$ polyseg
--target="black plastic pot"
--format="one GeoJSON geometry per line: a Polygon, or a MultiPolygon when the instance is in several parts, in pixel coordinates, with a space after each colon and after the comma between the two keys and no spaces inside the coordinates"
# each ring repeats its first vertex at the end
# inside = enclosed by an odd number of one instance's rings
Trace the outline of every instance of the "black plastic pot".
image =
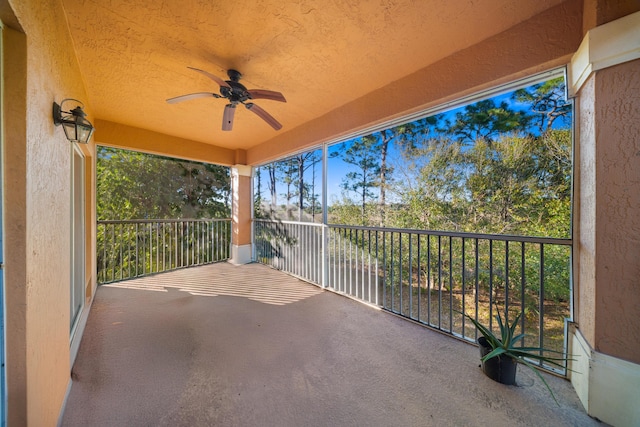
{"type": "MultiPolygon", "coordinates": [[[[513,358],[504,355],[500,355],[482,362],[482,370],[487,376],[495,381],[508,385],[516,385],[515,381],[517,364],[513,358]]],[[[478,342],[480,350],[481,358],[488,354],[492,351],[492,348],[484,337],[479,337],[478,342]]]]}

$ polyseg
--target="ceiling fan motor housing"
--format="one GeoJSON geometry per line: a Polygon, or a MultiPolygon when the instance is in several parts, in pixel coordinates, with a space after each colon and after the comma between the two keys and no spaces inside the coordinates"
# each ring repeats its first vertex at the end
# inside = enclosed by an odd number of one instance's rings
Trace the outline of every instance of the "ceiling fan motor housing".
{"type": "Polygon", "coordinates": [[[239,83],[239,81],[242,75],[239,71],[232,69],[227,70],[227,74],[230,80],[226,81],[226,82],[230,87],[221,86],[220,91],[221,95],[230,100],[234,104],[241,103],[251,98],[245,86],[239,83]]]}
{"type": "Polygon", "coordinates": [[[238,103],[243,102],[251,98],[245,86],[233,80],[226,81],[230,87],[220,86],[220,92],[222,96],[228,99],[233,103],[238,103]]]}
{"type": "Polygon", "coordinates": [[[238,82],[242,78],[242,74],[238,71],[233,69],[229,69],[227,72],[227,74],[231,81],[238,82]]]}

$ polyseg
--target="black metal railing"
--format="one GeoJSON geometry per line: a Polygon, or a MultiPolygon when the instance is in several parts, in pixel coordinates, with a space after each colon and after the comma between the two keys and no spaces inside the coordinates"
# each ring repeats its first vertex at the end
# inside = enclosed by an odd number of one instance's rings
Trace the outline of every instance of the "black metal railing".
{"type": "Polygon", "coordinates": [[[518,332],[527,333],[522,345],[564,352],[566,348],[565,320],[570,319],[572,239],[568,239],[447,232],[321,224],[260,220],[254,220],[254,229],[257,261],[418,322],[466,340],[477,341],[477,329],[459,312],[464,312],[495,330],[497,326],[495,319],[497,312],[512,320],[522,311],[518,332]]]}
{"type": "Polygon", "coordinates": [[[97,221],[97,279],[99,284],[103,284],[175,269],[185,267],[205,264],[229,259],[231,236],[231,219],[182,219],[180,220],[147,220],[97,221]]]}

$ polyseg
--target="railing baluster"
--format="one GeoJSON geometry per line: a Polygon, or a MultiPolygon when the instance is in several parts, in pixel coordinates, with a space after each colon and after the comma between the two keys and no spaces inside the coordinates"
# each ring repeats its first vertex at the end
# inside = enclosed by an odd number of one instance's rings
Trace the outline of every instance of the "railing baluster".
{"type": "Polygon", "coordinates": [[[379,249],[378,230],[375,230],[375,254],[376,252],[375,261],[375,304],[379,306],[379,261],[378,263],[379,257],[379,249]]]}
{"type": "Polygon", "coordinates": [[[504,297],[505,303],[505,313],[506,319],[509,319],[509,241],[505,241],[505,299],[504,297]]]}
{"type": "Polygon", "coordinates": [[[185,265],[184,259],[185,247],[184,237],[185,235],[185,224],[182,220],[180,223],[180,237],[179,241],[180,245],[180,267],[184,267],[185,265]]]}
{"type": "MultiPolygon", "coordinates": [[[[112,263],[111,268],[111,280],[115,282],[115,262],[113,254],[110,257],[112,263]]],[[[115,246],[115,226],[114,224],[111,228],[111,241],[113,246],[115,246]]]]}
{"type": "Polygon", "coordinates": [[[128,240],[127,238],[128,244],[128,256],[127,254],[128,262],[128,277],[132,277],[131,274],[131,266],[132,262],[131,249],[131,224],[127,224],[127,234],[128,240]]]}
{"type": "Polygon", "coordinates": [[[152,249],[153,245],[152,230],[152,225],[151,223],[147,223],[148,237],[148,248],[149,262],[148,271],[149,273],[153,273],[153,253],[152,249]]]}
{"type": "Polygon", "coordinates": [[[159,247],[160,243],[159,238],[160,240],[159,228],[158,224],[154,224],[155,233],[156,237],[156,248],[155,246],[156,254],[156,272],[160,271],[159,260],[160,262],[160,254],[159,247]]]}
{"type": "Polygon", "coordinates": [[[336,266],[338,262],[336,258],[337,252],[336,247],[337,239],[337,235],[336,230],[328,229],[329,235],[331,240],[332,252],[330,258],[329,257],[333,272],[333,280],[331,280],[331,286],[335,291],[337,283],[336,266]]]}
{"type": "Polygon", "coordinates": [[[442,244],[441,240],[442,236],[438,236],[438,328],[441,329],[442,327],[441,323],[442,315],[442,267],[442,244]]]}
{"type": "Polygon", "coordinates": [[[347,254],[346,250],[347,244],[347,228],[342,228],[344,235],[341,236],[343,246],[342,257],[342,267],[341,284],[340,291],[346,293],[347,293],[347,270],[348,272],[347,265],[347,254]]]}
{"type": "MultiPolygon", "coordinates": [[[[526,281],[525,280],[526,276],[525,263],[525,242],[521,242],[521,284],[520,288],[521,302],[521,312],[525,313],[525,285],[526,281]]],[[[523,314],[521,317],[521,333],[525,333],[525,315],[523,314]]],[[[520,342],[524,345],[524,339],[520,342]]]]}
{"type": "MultiPolygon", "coordinates": [[[[540,259],[539,282],[539,343],[539,347],[542,348],[544,347],[544,286],[544,244],[540,242],[540,259]]],[[[543,351],[540,351],[541,356],[543,351]]]]}
{"type": "Polygon", "coordinates": [[[413,319],[413,294],[412,273],[413,269],[412,262],[412,234],[408,233],[408,246],[409,252],[408,257],[408,273],[409,277],[408,278],[409,300],[409,317],[413,319]]]}
{"type": "Polygon", "coordinates": [[[390,234],[390,246],[391,244],[390,253],[390,261],[391,265],[390,270],[390,285],[391,299],[390,306],[392,311],[395,311],[394,306],[394,293],[395,295],[394,286],[394,246],[395,248],[394,241],[394,233],[393,230],[390,234]]]}
{"type": "MultiPolygon", "coordinates": [[[[476,321],[479,321],[478,315],[479,303],[479,239],[475,237],[475,314],[474,316],[476,321]]],[[[478,336],[478,332],[476,328],[474,337],[474,341],[477,341],[478,336]]]]}
{"type": "Polygon", "coordinates": [[[139,235],[139,225],[137,222],[135,225],[135,250],[136,256],[135,273],[135,277],[137,277],[139,272],[139,249],[138,245],[139,235]]]}
{"type": "MultiPolygon", "coordinates": [[[[355,281],[356,279],[355,288],[355,296],[358,297],[359,291],[359,270],[360,272],[359,263],[359,258],[358,254],[359,244],[358,231],[356,228],[355,233],[355,270],[354,268],[355,274],[355,281]]],[[[360,297],[362,297],[361,294],[360,297]]]]}
{"type": "Polygon", "coordinates": [[[492,330],[493,320],[493,307],[494,303],[493,298],[493,240],[489,238],[489,329],[492,330]]]}
{"type": "Polygon", "coordinates": [[[196,221],[190,221],[190,233],[189,238],[190,248],[189,246],[190,252],[190,261],[189,265],[192,266],[197,264],[196,257],[196,253],[197,245],[195,241],[197,234],[196,225],[196,221]]]}
{"type": "Polygon", "coordinates": [[[368,302],[372,303],[371,302],[372,298],[372,293],[371,295],[372,290],[371,275],[372,271],[371,264],[371,230],[368,230],[368,238],[367,236],[368,249],[367,253],[368,259],[368,275],[367,273],[368,281],[368,302]]]}
{"type": "MultiPolygon", "coordinates": [[[[461,311],[464,312],[466,311],[466,303],[465,299],[466,285],[466,266],[465,264],[466,256],[465,239],[463,236],[461,239],[461,249],[462,253],[461,264],[461,272],[462,300],[461,304],[462,308],[461,311]]],[[[461,315],[461,333],[462,337],[466,337],[465,324],[465,317],[461,315]]]]}
{"type": "MultiPolygon", "coordinates": [[[[102,225],[101,229],[103,230],[102,236],[103,248],[103,257],[102,262],[103,266],[102,271],[102,275],[98,275],[99,278],[102,277],[102,282],[106,282],[107,260],[107,243],[106,239],[107,233],[107,225],[105,224],[100,224],[102,225]]],[[[98,227],[98,230],[100,230],[100,227],[98,227]]]]}
{"type": "Polygon", "coordinates": [[[123,247],[124,243],[123,238],[123,224],[119,224],[119,238],[120,236],[119,243],[119,262],[120,280],[124,279],[123,278],[123,247]]]}
{"type": "Polygon", "coordinates": [[[353,247],[352,243],[353,239],[352,234],[352,229],[349,229],[349,291],[349,295],[353,294],[352,290],[353,282],[352,280],[353,276],[353,247]]]}
{"type": "Polygon", "coordinates": [[[174,260],[174,265],[173,263],[174,268],[178,268],[178,230],[179,226],[178,222],[175,222],[173,227],[175,232],[171,235],[176,237],[172,237],[172,241],[174,260]]]}
{"type": "Polygon", "coordinates": [[[382,283],[383,295],[383,307],[386,308],[387,306],[387,301],[386,297],[387,291],[387,284],[386,280],[387,276],[387,268],[386,245],[386,234],[388,234],[384,231],[382,232],[383,238],[383,267],[382,271],[383,277],[382,283]]]}
{"type": "Polygon", "coordinates": [[[403,259],[402,255],[403,251],[403,233],[399,233],[399,255],[398,253],[399,261],[398,266],[399,270],[398,274],[399,278],[398,280],[399,286],[399,313],[402,314],[404,310],[403,309],[403,259]]]}
{"type": "Polygon", "coordinates": [[[416,237],[417,243],[416,241],[417,247],[417,296],[418,302],[417,307],[418,315],[417,313],[419,323],[421,320],[421,307],[422,303],[421,292],[421,249],[420,234],[417,234],[416,237]]]}
{"type": "MultiPolygon", "coordinates": [[[[359,282],[360,280],[360,298],[365,300],[365,279],[364,275],[365,271],[364,264],[365,240],[365,235],[364,230],[362,230],[361,237],[361,246],[357,244],[357,250],[359,246],[360,252],[360,266],[361,266],[359,270],[360,272],[358,276],[360,277],[359,282]]],[[[358,273],[358,269],[356,267],[356,273],[358,273]]],[[[358,243],[358,240],[355,241],[358,243]]]]}
{"type": "Polygon", "coordinates": [[[431,268],[431,236],[427,234],[427,324],[431,325],[431,291],[432,287],[431,268]]]}
{"type": "Polygon", "coordinates": [[[449,296],[449,332],[453,334],[453,247],[453,237],[449,235],[449,296]]]}

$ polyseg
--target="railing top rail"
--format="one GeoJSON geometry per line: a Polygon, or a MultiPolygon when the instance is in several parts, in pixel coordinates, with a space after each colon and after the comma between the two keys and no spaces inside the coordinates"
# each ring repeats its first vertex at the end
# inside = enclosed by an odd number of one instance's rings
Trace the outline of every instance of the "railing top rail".
{"type": "Polygon", "coordinates": [[[402,233],[440,236],[447,237],[468,238],[486,240],[513,241],[519,242],[564,245],[570,246],[574,242],[569,238],[557,238],[529,236],[504,235],[461,232],[440,231],[396,228],[357,226],[352,225],[328,224],[328,228],[334,228],[353,229],[357,230],[387,232],[402,233]]]}
{"type": "MultiPolygon", "coordinates": [[[[486,240],[509,241],[532,243],[553,244],[558,245],[571,246],[574,241],[570,238],[559,238],[532,236],[505,235],[464,232],[457,232],[430,230],[378,227],[359,226],[339,224],[328,224],[327,227],[368,231],[403,233],[449,237],[486,240]]],[[[321,227],[324,225],[320,223],[262,219],[253,219],[254,222],[299,225],[305,225],[317,227],[321,227]]]]}
{"type": "Polygon", "coordinates": [[[183,219],[143,219],[121,220],[98,220],[96,224],[120,224],[143,223],[169,223],[192,222],[230,222],[232,218],[212,218],[204,219],[206,218],[196,219],[185,218],[183,219]]]}
{"type": "Polygon", "coordinates": [[[321,227],[324,225],[321,223],[308,222],[294,221],[282,220],[262,219],[254,218],[253,220],[254,222],[269,223],[285,224],[294,225],[305,225],[317,227],[321,227]]]}

